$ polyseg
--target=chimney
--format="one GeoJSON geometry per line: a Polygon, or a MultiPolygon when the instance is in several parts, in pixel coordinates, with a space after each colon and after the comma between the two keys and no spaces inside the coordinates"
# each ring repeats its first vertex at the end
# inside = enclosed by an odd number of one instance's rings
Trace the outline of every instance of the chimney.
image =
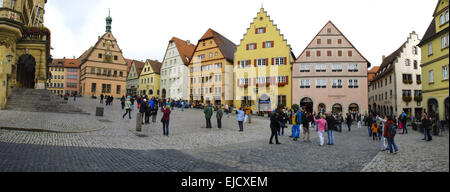
{"type": "Polygon", "coordinates": [[[188,40],[186,41],[187,45],[191,45],[190,40],[188,40]]]}
{"type": "Polygon", "coordinates": [[[66,58],[64,55],[63,59],[65,60],[66,58]]]}
{"type": "Polygon", "coordinates": [[[74,54],[73,59],[75,59],[76,58],[74,54]]]}
{"type": "Polygon", "coordinates": [[[386,56],[384,54],[382,57],[382,62],[385,60],[386,56]]]}

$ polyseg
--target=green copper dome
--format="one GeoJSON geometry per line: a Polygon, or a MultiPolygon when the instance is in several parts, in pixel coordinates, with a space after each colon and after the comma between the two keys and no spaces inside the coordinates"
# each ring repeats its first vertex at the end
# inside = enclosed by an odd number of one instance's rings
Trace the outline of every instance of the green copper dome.
{"type": "Polygon", "coordinates": [[[110,15],[110,10],[107,18],[106,16],[106,32],[111,32],[112,17],[110,15]]]}

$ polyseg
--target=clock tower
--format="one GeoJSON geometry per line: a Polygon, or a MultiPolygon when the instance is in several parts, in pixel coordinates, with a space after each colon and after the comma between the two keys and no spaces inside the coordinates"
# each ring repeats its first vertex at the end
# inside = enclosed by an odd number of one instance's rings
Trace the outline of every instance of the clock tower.
{"type": "Polygon", "coordinates": [[[111,32],[112,17],[110,17],[110,9],[109,12],[108,17],[106,17],[106,32],[111,32]]]}

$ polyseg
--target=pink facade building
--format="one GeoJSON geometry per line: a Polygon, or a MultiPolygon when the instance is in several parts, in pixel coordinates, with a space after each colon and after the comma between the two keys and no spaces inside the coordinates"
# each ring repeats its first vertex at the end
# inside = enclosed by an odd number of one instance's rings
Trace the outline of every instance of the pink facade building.
{"type": "Polygon", "coordinates": [[[292,73],[293,84],[292,97],[292,104],[297,104],[307,111],[312,112],[355,113],[363,114],[368,113],[368,69],[371,65],[350,42],[337,28],[331,21],[324,26],[300,55],[293,66],[292,73]]]}
{"type": "Polygon", "coordinates": [[[64,88],[65,94],[72,95],[78,95],[80,92],[80,76],[79,63],[77,59],[64,59],[64,65],[66,76],[65,81],[65,86],[64,88]]]}

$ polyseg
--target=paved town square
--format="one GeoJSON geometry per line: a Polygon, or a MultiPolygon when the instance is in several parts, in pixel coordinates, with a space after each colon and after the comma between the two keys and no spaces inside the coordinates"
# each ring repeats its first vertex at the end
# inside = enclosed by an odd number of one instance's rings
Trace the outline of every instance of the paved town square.
{"type": "MultiPolygon", "coordinates": [[[[264,117],[254,117],[251,124],[245,123],[244,132],[240,132],[234,114],[224,116],[222,129],[218,129],[214,120],[212,129],[206,129],[203,111],[198,109],[174,109],[171,117],[169,138],[162,135],[162,124],[158,121],[149,125],[144,125],[142,132],[135,132],[136,110],[133,111],[131,120],[122,118],[123,111],[117,101],[111,106],[105,106],[104,117],[95,117],[95,108],[100,105],[98,99],[79,98],[75,101],[69,99],[70,103],[91,114],[67,114],[43,113],[39,116],[32,112],[0,111],[0,117],[9,116],[13,122],[7,122],[9,129],[0,129],[0,172],[67,172],[197,172],[240,172],[244,171],[257,172],[420,172],[449,172],[449,135],[435,136],[431,142],[422,141],[423,134],[411,130],[408,134],[396,136],[399,153],[395,155],[380,151],[381,142],[374,141],[368,136],[367,127],[357,128],[356,123],[350,133],[344,126],[343,133],[335,133],[335,145],[326,145],[320,148],[317,132],[311,130],[311,143],[302,140],[294,141],[290,138],[291,125],[285,131],[285,136],[280,137],[281,145],[269,145],[270,128],[268,119],[264,117]],[[31,129],[24,128],[22,121],[30,122],[31,129]],[[90,128],[80,131],[79,122],[90,128]],[[33,121],[47,122],[47,126],[42,123],[31,126],[33,121]],[[65,127],[54,123],[63,120],[65,127]],[[22,129],[14,130],[15,124],[22,129]]],[[[1,120],[0,127],[5,127],[5,121],[1,120]]],[[[159,112],[157,120],[161,117],[159,112]]]]}

